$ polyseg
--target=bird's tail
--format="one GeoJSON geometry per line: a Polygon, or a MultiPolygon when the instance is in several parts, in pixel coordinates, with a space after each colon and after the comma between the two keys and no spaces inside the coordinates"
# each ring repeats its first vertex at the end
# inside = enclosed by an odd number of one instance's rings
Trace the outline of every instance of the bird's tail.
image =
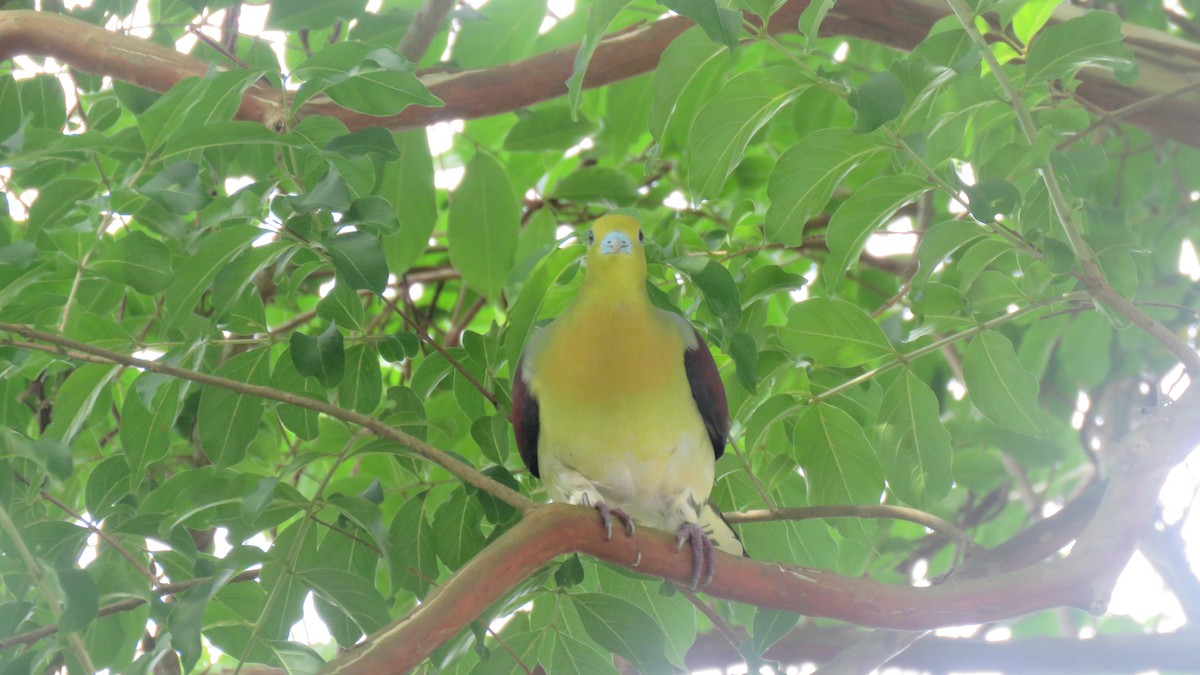
{"type": "Polygon", "coordinates": [[[709,502],[700,515],[698,524],[709,537],[715,547],[727,553],[749,557],[740,538],[724,518],[719,510],[709,502]]]}

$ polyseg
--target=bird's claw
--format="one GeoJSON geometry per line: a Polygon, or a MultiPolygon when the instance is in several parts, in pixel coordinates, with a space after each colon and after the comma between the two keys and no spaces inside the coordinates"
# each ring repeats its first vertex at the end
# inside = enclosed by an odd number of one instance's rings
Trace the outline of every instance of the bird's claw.
{"type": "Polygon", "coordinates": [[[603,501],[599,501],[592,507],[599,512],[606,535],[606,541],[611,540],[612,532],[612,521],[614,517],[623,523],[628,536],[634,536],[635,528],[632,517],[622,510],[618,508],[610,508],[603,501]]]}
{"type": "Polygon", "coordinates": [[[715,573],[715,551],[712,541],[696,523],[684,522],[677,531],[677,549],[681,548],[685,542],[689,543],[692,549],[693,569],[690,586],[690,590],[696,590],[703,574],[703,585],[708,586],[711,582],[715,573]]]}

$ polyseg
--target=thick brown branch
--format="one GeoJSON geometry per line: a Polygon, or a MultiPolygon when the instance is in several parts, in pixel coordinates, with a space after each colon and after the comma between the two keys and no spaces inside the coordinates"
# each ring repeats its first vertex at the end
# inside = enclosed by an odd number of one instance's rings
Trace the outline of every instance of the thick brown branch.
{"type": "MultiPolygon", "coordinates": [[[[1089,526],[1082,531],[1071,554],[1047,564],[996,573],[983,578],[956,578],[928,588],[889,585],[870,579],[846,577],[826,571],[751,560],[717,553],[717,574],[705,592],[713,596],[765,607],[842,620],[862,626],[909,631],[1011,618],[1047,608],[1067,606],[1102,612],[1112,587],[1152,517],[1165,473],[1200,442],[1200,393],[1191,390],[1181,402],[1161,412],[1128,437],[1114,455],[1120,466],[1111,479],[1089,526]]],[[[328,665],[328,673],[368,673],[412,668],[532,573],[559,555],[577,552],[680,583],[691,580],[690,556],[678,550],[673,535],[643,528],[635,537],[615,536],[605,543],[593,512],[580,507],[551,504],[528,509],[523,520],[479,553],[410,614],[328,665]]]]}
{"type": "MultiPolygon", "coordinates": [[[[1105,71],[1089,70],[1081,73],[1077,93],[1101,110],[1150,131],[1187,144],[1200,146],[1200,99],[1193,74],[1200,71],[1200,47],[1161,32],[1125,24],[1126,45],[1135,52],[1141,77],[1132,88],[1119,84],[1105,71]]],[[[124,36],[58,14],[17,10],[0,12],[0,61],[17,55],[50,56],[86,72],[107,75],[160,92],[186,77],[203,75],[209,64],[140,39],[124,36]]],[[[570,46],[488,69],[425,75],[426,86],[446,104],[443,108],[412,107],[393,117],[373,117],[347,111],[325,100],[304,106],[300,114],[332,115],[352,129],[374,126],[402,129],[421,127],[440,121],[484,117],[522,108],[566,94],[565,82],[571,73],[576,47],[570,46]]],[[[884,13],[873,0],[843,0],[833,7],[822,26],[822,34],[861,38],[903,50],[911,49],[927,35],[930,25],[950,13],[942,0],[894,0],[884,13]]],[[[693,24],[688,18],[673,16],[604,39],[594,54],[584,86],[597,87],[654,70],[665,46],[693,24]]],[[[237,116],[274,126],[283,119],[278,93],[257,84],[249,89],[237,116]]],[[[790,0],[772,17],[769,27],[771,33],[795,32],[798,15],[808,6],[808,0],[790,0]]],[[[1078,16],[1082,10],[1065,4],[1055,11],[1051,24],[1078,16]]]]}

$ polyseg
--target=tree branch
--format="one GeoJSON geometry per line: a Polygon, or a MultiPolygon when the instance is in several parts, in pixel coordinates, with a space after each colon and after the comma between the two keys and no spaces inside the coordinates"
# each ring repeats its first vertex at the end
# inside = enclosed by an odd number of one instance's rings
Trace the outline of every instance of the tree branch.
{"type": "MultiPolygon", "coordinates": [[[[1117,465],[1092,519],[1079,535],[1071,554],[1046,564],[1005,571],[977,579],[963,575],[931,587],[895,586],[864,578],[851,578],[821,570],[757,561],[717,552],[717,573],[705,592],[712,596],[765,607],[842,620],[862,626],[913,631],[1010,618],[1053,607],[1068,606],[1103,612],[1112,587],[1157,508],[1158,493],[1168,471],[1200,442],[1200,391],[1193,387],[1176,405],[1160,410],[1113,451],[1117,465]]],[[[406,616],[328,664],[328,673],[365,673],[409,670],[534,572],[559,555],[576,552],[680,583],[691,580],[691,556],[677,548],[674,536],[644,527],[635,537],[616,536],[606,542],[591,509],[551,503],[530,508],[519,523],[491,543],[406,616]]],[[[1028,545],[1042,546],[1035,538],[1028,545]]]]}
{"type": "MultiPolygon", "coordinates": [[[[23,10],[0,11],[0,61],[18,55],[52,57],[82,71],[111,76],[161,93],[185,77],[202,76],[210,64],[138,38],[124,36],[63,15],[23,10]]],[[[1135,86],[1122,86],[1106,71],[1084,70],[1076,93],[1106,113],[1157,134],[1194,146],[1200,146],[1200,100],[1192,73],[1200,72],[1200,47],[1158,31],[1128,24],[1123,27],[1126,43],[1138,61],[1140,76],[1135,86]],[[1157,102],[1152,106],[1136,105],[1150,98],[1157,102]]],[[[565,95],[577,45],[550,51],[521,61],[478,70],[424,74],[424,82],[446,105],[441,108],[412,107],[393,117],[373,117],[347,111],[326,100],[301,107],[301,113],[337,116],[352,130],[379,125],[397,130],[422,127],[441,121],[484,117],[511,111],[565,95]]],[[[942,0],[894,0],[884,13],[873,0],[842,0],[831,9],[822,25],[822,34],[865,39],[901,50],[909,50],[927,36],[930,25],[951,13],[942,0]]],[[[672,16],[603,39],[590,62],[584,88],[598,87],[654,70],[665,46],[694,23],[683,16],[672,16]]],[[[280,93],[260,84],[247,90],[237,117],[275,126],[286,118],[280,93]]],[[[771,35],[793,32],[808,0],[789,0],[772,16],[768,28],[771,35]]],[[[1084,10],[1063,4],[1056,9],[1049,23],[1058,23],[1080,15],[1084,10]]]]}
{"type": "Polygon", "coordinates": [[[434,38],[440,31],[456,1],[454,0],[426,0],[418,11],[398,46],[397,50],[411,62],[416,63],[420,62],[426,54],[434,38]]]}
{"type": "Polygon", "coordinates": [[[534,504],[530,499],[415,437],[391,427],[372,417],[334,406],[329,403],[263,386],[240,382],[204,373],[125,355],[17,324],[0,322],[0,330],[55,346],[48,347],[32,343],[19,344],[12,339],[0,339],[0,343],[61,354],[74,359],[105,363],[121,364],[233,391],[237,393],[281,402],[316,411],[367,429],[377,436],[393,441],[446,470],[466,483],[491,494],[519,510],[525,510],[534,504]]]}
{"type": "Polygon", "coordinates": [[[836,518],[898,519],[919,524],[939,534],[956,545],[967,555],[979,547],[968,534],[952,524],[932,514],[903,506],[870,504],[862,505],[846,504],[848,505],[822,505],[805,507],[725,513],[724,517],[731,524],[785,520],[836,518]]]}

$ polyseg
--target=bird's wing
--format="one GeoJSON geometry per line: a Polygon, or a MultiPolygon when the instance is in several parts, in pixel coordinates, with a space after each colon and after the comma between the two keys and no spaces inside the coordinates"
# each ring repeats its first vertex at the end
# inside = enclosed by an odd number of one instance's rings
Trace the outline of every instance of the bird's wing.
{"type": "Polygon", "coordinates": [[[684,355],[684,365],[691,392],[713,447],[715,459],[719,459],[723,454],[729,429],[728,405],[723,384],[711,353],[698,331],[684,317],[660,309],[679,326],[683,336],[685,348],[684,355]]]}
{"type": "Polygon", "coordinates": [[[534,477],[540,477],[539,471],[537,450],[540,427],[539,404],[529,385],[530,375],[527,370],[530,349],[533,345],[532,341],[520,359],[513,377],[512,388],[512,413],[511,422],[514,428],[516,441],[521,458],[534,477]]]}

